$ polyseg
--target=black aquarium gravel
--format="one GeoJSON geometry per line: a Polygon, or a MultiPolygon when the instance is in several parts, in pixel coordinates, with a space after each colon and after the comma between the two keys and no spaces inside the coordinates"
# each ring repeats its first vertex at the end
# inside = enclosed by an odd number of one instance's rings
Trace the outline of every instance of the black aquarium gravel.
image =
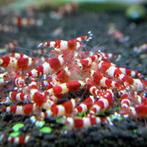
{"type": "MultiPolygon", "coordinates": [[[[61,19],[52,19],[50,16],[50,11],[48,12],[37,12],[34,17],[43,21],[43,26],[27,27],[23,27],[19,28],[13,25],[15,32],[5,32],[1,31],[0,44],[2,48],[3,46],[9,42],[16,40],[19,46],[24,49],[23,52],[27,52],[31,53],[33,49],[35,49],[35,45],[44,40],[64,39],[68,39],[73,38],[80,35],[85,35],[89,30],[94,34],[93,39],[87,44],[87,48],[93,47],[93,51],[97,47],[101,50],[107,52],[111,52],[117,55],[121,55],[121,59],[115,62],[121,66],[140,71],[146,78],[147,72],[147,64],[146,60],[147,54],[147,50],[143,52],[139,53],[135,52],[134,48],[142,45],[143,44],[147,43],[147,19],[137,23],[129,20],[126,16],[119,12],[77,12],[65,16],[61,19]],[[122,42],[113,36],[108,33],[111,26],[115,26],[124,36],[126,39],[122,42]],[[32,50],[27,50],[27,48],[31,48],[32,50]],[[58,34],[58,30],[60,30],[58,34]]],[[[12,126],[20,122],[24,124],[24,127],[20,129],[21,134],[22,133],[30,132],[31,138],[30,142],[25,145],[19,145],[22,146],[40,146],[44,147],[61,146],[87,146],[89,147],[96,146],[147,146],[147,128],[146,119],[135,119],[127,118],[120,121],[114,119],[112,125],[108,125],[104,124],[100,125],[96,125],[89,128],[83,129],[66,130],[62,124],[57,122],[53,118],[46,120],[46,126],[51,127],[52,129],[51,133],[41,133],[38,128],[30,123],[30,119],[28,117],[18,116],[13,116],[7,113],[1,113],[0,118],[0,132],[6,131],[8,133],[12,132],[12,126]]],[[[13,17],[13,14],[5,14],[1,13],[0,16],[1,24],[11,25],[11,17],[13,17]]],[[[18,146],[7,142],[2,142],[0,146],[7,147],[18,146]]],[[[22,15],[26,16],[27,15],[24,11],[22,15]]]]}

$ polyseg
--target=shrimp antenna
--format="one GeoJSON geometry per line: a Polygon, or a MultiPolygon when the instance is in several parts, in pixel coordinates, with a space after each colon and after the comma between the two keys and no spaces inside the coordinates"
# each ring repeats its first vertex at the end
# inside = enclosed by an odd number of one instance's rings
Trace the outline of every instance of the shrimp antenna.
{"type": "Polygon", "coordinates": [[[27,53],[29,53],[29,55],[32,55],[32,53],[30,49],[26,48],[18,47],[16,47],[14,48],[20,52],[27,53]]]}
{"type": "Polygon", "coordinates": [[[88,38],[85,40],[88,42],[93,39],[93,35],[92,31],[88,31],[88,36],[87,34],[88,38]]]}
{"type": "Polygon", "coordinates": [[[88,31],[87,35],[87,39],[83,41],[83,49],[87,50],[85,48],[87,45],[91,47],[93,46],[87,44],[93,39],[93,35],[92,31],[88,31]]]}

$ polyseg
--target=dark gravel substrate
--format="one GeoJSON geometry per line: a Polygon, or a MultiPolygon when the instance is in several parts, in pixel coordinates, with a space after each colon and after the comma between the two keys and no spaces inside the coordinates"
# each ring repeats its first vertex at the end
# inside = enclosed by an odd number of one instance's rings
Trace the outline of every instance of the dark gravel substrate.
{"type": "MultiPolygon", "coordinates": [[[[147,20],[138,23],[134,23],[127,20],[127,18],[120,13],[104,12],[97,13],[79,12],[74,14],[66,15],[63,19],[59,20],[55,20],[50,18],[50,12],[42,13],[44,12],[39,12],[34,16],[37,18],[43,19],[44,25],[40,27],[20,28],[14,33],[5,33],[1,32],[0,42],[1,46],[13,40],[17,40],[19,45],[23,48],[33,48],[42,40],[53,39],[68,39],[73,38],[79,35],[85,35],[90,29],[94,35],[94,39],[88,44],[88,48],[97,46],[104,49],[104,51],[108,52],[112,52],[117,54],[121,54],[121,58],[116,64],[133,69],[138,70],[145,75],[147,74],[147,64],[146,60],[147,54],[136,54],[133,50],[133,48],[147,42],[147,20]],[[108,35],[108,28],[111,23],[115,24],[118,29],[123,32],[125,36],[128,36],[129,40],[124,43],[120,43],[112,37],[108,35]],[[63,33],[56,36],[53,35],[53,32],[59,27],[63,28],[63,33]]],[[[29,123],[29,119],[21,116],[15,117],[5,113],[0,115],[0,131],[4,130],[11,131],[11,126],[17,122],[24,122],[26,126],[21,132],[31,132],[32,138],[31,142],[28,143],[27,146],[44,146],[42,147],[51,146],[105,146],[147,146],[147,127],[146,120],[135,120],[129,119],[121,121],[115,121],[113,126],[104,125],[92,126],[91,128],[78,130],[66,131],[58,131],[58,127],[60,130],[63,126],[59,124],[52,125],[56,128],[54,132],[48,135],[44,135],[39,133],[38,129],[29,123]]],[[[0,14],[1,23],[6,24],[4,23],[10,24],[10,19],[12,14],[0,14]]],[[[4,142],[1,146],[16,146],[9,143],[4,142]]],[[[53,120],[47,120],[48,124],[52,124],[53,120]]],[[[25,13],[22,15],[26,15],[25,13]]]]}

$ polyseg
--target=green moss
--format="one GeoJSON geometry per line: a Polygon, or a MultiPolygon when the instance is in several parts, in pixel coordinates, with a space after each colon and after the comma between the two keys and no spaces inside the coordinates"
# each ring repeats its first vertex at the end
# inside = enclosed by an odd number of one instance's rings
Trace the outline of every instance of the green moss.
{"type": "Polygon", "coordinates": [[[22,123],[18,123],[16,124],[12,127],[12,128],[14,132],[18,132],[20,129],[24,127],[24,124],[22,123]]]}
{"type": "Polygon", "coordinates": [[[41,134],[42,133],[49,134],[52,132],[52,128],[48,127],[44,127],[40,129],[41,134]]]}

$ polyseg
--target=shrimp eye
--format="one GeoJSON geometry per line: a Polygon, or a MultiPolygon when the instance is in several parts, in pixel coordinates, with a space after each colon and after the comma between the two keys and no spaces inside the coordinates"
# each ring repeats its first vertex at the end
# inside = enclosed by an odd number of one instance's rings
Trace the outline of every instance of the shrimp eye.
{"type": "Polygon", "coordinates": [[[82,65],[79,65],[79,68],[82,69],[82,65]]]}
{"type": "Polygon", "coordinates": [[[3,78],[4,79],[6,80],[8,76],[6,75],[4,75],[3,78]]]}
{"type": "Polygon", "coordinates": [[[77,64],[78,62],[78,60],[75,60],[74,63],[77,64]]]}
{"type": "Polygon", "coordinates": [[[59,56],[59,57],[64,58],[64,55],[62,54],[60,55],[59,56]]]}
{"type": "Polygon", "coordinates": [[[13,59],[12,62],[13,63],[16,61],[13,59]]]}

